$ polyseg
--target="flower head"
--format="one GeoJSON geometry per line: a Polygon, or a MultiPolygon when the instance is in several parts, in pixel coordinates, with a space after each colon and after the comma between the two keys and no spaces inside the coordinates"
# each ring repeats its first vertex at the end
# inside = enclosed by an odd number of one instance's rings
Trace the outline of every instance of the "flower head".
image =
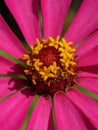
{"type": "Polygon", "coordinates": [[[66,33],[64,37],[60,36],[62,29],[65,17],[70,6],[72,0],[46,0],[42,0],[40,1],[42,12],[44,32],[44,40],[41,36],[41,32],[38,17],[38,1],[31,0],[25,1],[21,0],[13,1],[9,0],[5,0],[5,2],[14,17],[22,32],[29,46],[29,50],[25,50],[21,43],[10,29],[1,16],[0,17],[0,83],[0,96],[1,100],[0,105],[0,126],[2,130],[12,129],[19,130],[22,126],[24,122],[29,108],[33,100],[33,104],[36,98],[36,95],[40,95],[38,101],[36,104],[26,127],[27,130],[53,130],[54,128],[53,120],[53,116],[55,114],[56,124],[56,130],[85,129],[92,129],[90,130],[98,129],[98,120],[97,122],[98,114],[98,102],[89,96],[84,93],[80,91],[78,86],[81,86],[81,88],[85,88],[93,92],[98,93],[98,54],[98,31],[96,30],[98,27],[98,19],[97,15],[98,7],[98,1],[94,0],[95,2],[91,0],[84,0],[81,5],[79,10],[72,23],[66,33]],[[54,110],[54,114],[52,114],[54,110]]]}
{"type": "Polygon", "coordinates": [[[35,46],[30,46],[30,51],[26,54],[23,55],[24,58],[27,66],[29,66],[24,71],[26,75],[30,80],[32,85],[33,85],[32,87],[33,91],[35,89],[38,93],[43,94],[48,93],[46,94],[54,95],[55,92],[60,91],[60,90],[65,91],[67,87],[70,87],[75,74],[75,66],[76,64],[74,60],[74,53],[76,49],[70,47],[70,44],[72,44],[72,42],[68,42],[68,44],[63,37],[60,41],[60,36],[59,36],[55,39],[54,39],[51,37],[50,36],[48,40],[42,40],[41,42],[37,39],[34,45],[35,46]],[[42,87],[39,87],[40,86],[42,87]]]}

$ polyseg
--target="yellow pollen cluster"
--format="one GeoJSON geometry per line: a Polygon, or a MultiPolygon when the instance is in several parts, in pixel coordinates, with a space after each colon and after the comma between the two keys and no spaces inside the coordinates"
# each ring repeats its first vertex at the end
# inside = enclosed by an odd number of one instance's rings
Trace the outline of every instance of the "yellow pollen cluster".
{"type": "MultiPolygon", "coordinates": [[[[70,42],[68,42],[63,38],[60,39],[60,36],[59,36],[55,39],[49,36],[48,40],[43,39],[41,42],[37,39],[34,45],[35,46],[30,46],[30,52],[27,52],[29,53],[23,55],[23,57],[25,60],[28,67],[28,69],[23,71],[30,77],[31,77],[32,83],[36,85],[38,80],[46,82],[48,85],[48,86],[52,83],[50,82],[56,81],[57,78],[60,77],[68,78],[69,75],[75,75],[74,68],[74,67],[76,64],[74,60],[74,53],[76,49],[71,47],[70,45],[74,43],[70,42]],[[45,48],[48,48],[51,47],[55,49],[58,53],[57,57],[58,59],[48,66],[45,66],[43,62],[41,60],[40,62],[39,53],[40,51],[45,48]]],[[[45,59],[45,56],[44,57],[45,59]]]]}
{"type": "Polygon", "coordinates": [[[52,62],[54,63],[48,67],[44,66],[42,70],[40,71],[39,72],[44,80],[45,81],[49,78],[56,78],[58,76],[57,73],[60,68],[61,67],[57,67],[56,62],[52,62]]]}

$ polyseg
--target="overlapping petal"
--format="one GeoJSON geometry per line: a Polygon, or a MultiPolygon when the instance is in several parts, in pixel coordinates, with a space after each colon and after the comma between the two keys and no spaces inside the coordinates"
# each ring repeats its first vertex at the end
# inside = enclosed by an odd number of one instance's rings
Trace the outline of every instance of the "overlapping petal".
{"type": "Polygon", "coordinates": [[[13,93],[21,89],[27,85],[25,81],[26,80],[21,79],[17,79],[11,78],[2,77],[2,79],[0,76],[0,98],[4,98],[3,97],[13,93]]]}
{"type": "Polygon", "coordinates": [[[8,60],[8,59],[1,56],[0,57],[0,74],[22,74],[23,72],[23,70],[24,68],[18,64],[10,60],[8,60]],[[16,68],[17,66],[17,70],[16,68]]]}
{"type": "Polygon", "coordinates": [[[69,28],[66,34],[65,33],[65,38],[69,41],[73,41],[75,42],[74,45],[84,38],[85,37],[90,33],[96,29],[98,28],[98,12],[97,14],[98,10],[98,0],[83,0],[82,4],[72,23],[69,28]]]}
{"type": "Polygon", "coordinates": [[[97,112],[98,108],[98,101],[93,99],[89,96],[88,96],[85,94],[76,89],[71,89],[73,90],[68,91],[66,94],[69,99],[81,110],[90,121],[95,127],[97,130],[98,128],[98,119],[97,121],[98,117],[98,110],[97,112]]]}
{"type": "Polygon", "coordinates": [[[70,129],[77,130],[83,130],[94,129],[94,128],[89,121],[73,103],[68,100],[68,99],[64,93],[59,93],[61,94],[55,95],[54,101],[54,105],[56,118],[57,130],[72,130],[70,129]]]}
{"type": "Polygon", "coordinates": [[[25,53],[25,50],[22,44],[17,38],[14,34],[10,29],[6,23],[1,15],[0,16],[0,49],[1,49],[14,56],[18,58],[21,58],[23,53],[25,53]]]}
{"type": "Polygon", "coordinates": [[[32,115],[31,113],[31,117],[28,125],[27,126],[26,130],[53,130],[53,126],[52,119],[51,111],[52,111],[51,107],[50,96],[47,100],[47,98],[43,96],[41,98],[40,96],[39,102],[38,100],[37,104],[34,109],[32,115]]]}
{"type": "Polygon", "coordinates": [[[40,26],[38,18],[38,0],[20,0],[22,1],[18,0],[5,0],[5,2],[10,10],[12,14],[16,20],[16,21],[20,28],[26,40],[29,44],[33,44],[34,43],[36,38],[40,38],[41,36],[40,30],[40,26]]]}
{"type": "Polygon", "coordinates": [[[33,101],[33,96],[31,95],[30,97],[30,94],[32,93],[28,92],[28,90],[23,91],[22,93],[20,92],[11,97],[0,103],[0,129],[5,130],[9,129],[10,130],[19,130],[24,122],[24,121],[26,117],[26,115],[32,101],[33,101]]]}
{"type": "Polygon", "coordinates": [[[71,0],[59,0],[61,1],[57,0],[41,0],[42,13],[43,19],[44,32],[45,38],[48,38],[50,36],[56,37],[57,36],[61,34],[59,33],[61,33],[64,22],[65,17],[71,3],[71,0]]]}
{"type": "Polygon", "coordinates": [[[89,36],[84,42],[80,44],[78,48],[76,50],[75,55],[77,56],[77,60],[78,59],[84,55],[85,55],[86,58],[86,55],[85,54],[92,49],[97,46],[98,46],[98,31],[96,31],[96,32],[89,36]]]}
{"type": "Polygon", "coordinates": [[[96,74],[94,74],[86,72],[79,72],[74,81],[75,81],[75,83],[93,92],[98,94],[98,75],[96,74]]]}
{"type": "MultiPolygon", "coordinates": [[[[11,78],[10,76],[10,78],[6,77],[2,77],[2,79],[0,76],[0,98],[7,95],[12,93],[20,89],[25,86],[26,86],[26,81],[22,79],[11,78]]],[[[21,65],[15,64],[16,63],[9,61],[11,60],[5,59],[5,58],[0,56],[0,74],[22,74],[23,72],[23,67],[19,66],[21,65]],[[16,66],[17,69],[15,69],[16,66]]]]}
{"type": "Polygon", "coordinates": [[[97,74],[98,74],[98,65],[95,65],[91,66],[85,66],[77,67],[77,69],[81,70],[81,71],[90,73],[97,74]]]}
{"type": "Polygon", "coordinates": [[[91,50],[84,54],[77,62],[77,66],[79,67],[83,66],[87,66],[98,65],[98,46],[95,47],[91,50]]]}

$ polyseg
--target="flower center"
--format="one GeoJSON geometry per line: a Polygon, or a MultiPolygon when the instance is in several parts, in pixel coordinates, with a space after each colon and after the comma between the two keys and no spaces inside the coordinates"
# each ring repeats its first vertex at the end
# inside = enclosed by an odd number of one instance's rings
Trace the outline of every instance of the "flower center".
{"type": "Polygon", "coordinates": [[[24,70],[25,73],[30,80],[32,84],[32,88],[38,92],[38,93],[43,94],[43,93],[46,94],[54,95],[55,92],[60,91],[65,91],[66,89],[66,88],[70,87],[75,74],[75,67],[76,63],[74,59],[74,55],[75,49],[70,46],[73,43],[71,42],[67,42],[63,37],[61,40],[59,35],[56,39],[49,37],[48,40],[43,39],[42,41],[39,41],[37,38],[34,46],[30,46],[30,52],[27,52],[29,53],[23,55],[23,56],[28,67],[28,69],[24,70]]]}
{"type": "Polygon", "coordinates": [[[43,66],[47,66],[47,67],[53,64],[54,61],[57,61],[58,57],[58,51],[53,47],[49,47],[49,46],[45,48],[44,48],[41,50],[40,51],[38,57],[40,61],[45,65],[43,66]]]}

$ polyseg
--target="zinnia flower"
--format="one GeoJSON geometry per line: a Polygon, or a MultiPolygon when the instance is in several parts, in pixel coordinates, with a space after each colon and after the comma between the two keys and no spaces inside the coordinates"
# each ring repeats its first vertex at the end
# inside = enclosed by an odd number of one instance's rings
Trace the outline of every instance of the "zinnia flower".
{"type": "Polygon", "coordinates": [[[64,20],[71,3],[71,0],[40,0],[41,5],[43,22],[44,32],[44,39],[41,38],[41,33],[40,26],[38,18],[38,0],[4,0],[7,6],[11,12],[20,28],[31,50],[26,51],[18,39],[10,29],[4,20],[2,16],[0,16],[0,82],[0,96],[1,100],[0,105],[0,130],[20,130],[25,120],[30,106],[35,99],[36,95],[39,95],[39,98],[33,110],[25,130],[53,130],[54,128],[53,118],[52,114],[54,109],[54,113],[56,121],[56,130],[94,130],[98,129],[98,101],[92,98],[84,93],[78,89],[78,85],[91,91],[98,94],[98,31],[96,30],[98,27],[98,0],[83,0],[81,5],[72,23],[64,36],[64,38],[60,38],[61,31],[64,23],[64,20]],[[79,47],[76,43],[80,43],[79,47]],[[52,100],[54,104],[52,106],[52,100]]]}

